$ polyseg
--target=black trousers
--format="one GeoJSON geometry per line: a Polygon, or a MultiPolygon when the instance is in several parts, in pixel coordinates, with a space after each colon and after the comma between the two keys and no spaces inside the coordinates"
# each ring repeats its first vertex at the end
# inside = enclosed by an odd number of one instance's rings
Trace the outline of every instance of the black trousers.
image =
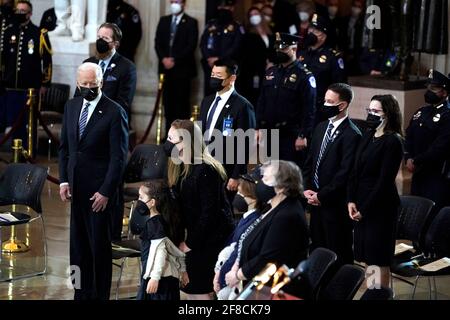
{"type": "Polygon", "coordinates": [[[190,94],[191,96],[191,82],[193,80],[189,77],[179,76],[179,75],[175,77],[174,75],[168,74],[165,79],[163,93],[163,100],[166,123],[166,136],[171,124],[174,120],[181,119],[188,119],[191,117],[190,94]]]}
{"type": "Polygon", "coordinates": [[[318,207],[309,206],[308,210],[311,216],[310,223],[310,232],[312,243],[310,247],[310,252],[319,247],[323,247],[333,251],[337,254],[337,265],[341,266],[345,264],[353,264],[353,246],[352,223],[350,219],[346,220],[347,215],[345,209],[329,209],[318,207]],[[332,219],[325,217],[330,214],[340,214],[339,218],[332,219]]]}
{"type": "Polygon", "coordinates": [[[112,257],[110,227],[111,206],[109,204],[105,211],[98,213],[94,213],[91,207],[93,202],[88,200],[91,196],[80,194],[73,195],[73,199],[71,211],[70,236],[70,258],[71,270],[75,270],[75,273],[71,276],[80,281],[75,281],[75,300],[109,300],[110,295],[112,272],[112,257]]]}

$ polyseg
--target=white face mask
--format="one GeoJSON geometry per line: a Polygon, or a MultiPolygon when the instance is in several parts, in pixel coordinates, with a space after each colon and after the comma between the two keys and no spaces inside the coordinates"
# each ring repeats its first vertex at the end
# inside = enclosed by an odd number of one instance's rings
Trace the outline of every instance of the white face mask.
{"type": "Polygon", "coordinates": [[[353,6],[352,9],[352,15],[353,17],[357,17],[361,14],[362,10],[360,7],[357,7],[353,6]]]}
{"type": "Polygon", "coordinates": [[[331,17],[335,17],[338,11],[338,7],[336,6],[332,6],[328,7],[328,12],[331,17]]]}
{"type": "Polygon", "coordinates": [[[262,22],[262,18],[261,15],[254,15],[252,16],[251,16],[249,20],[250,20],[250,22],[253,26],[257,26],[258,25],[262,22]]]}
{"type": "Polygon", "coordinates": [[[298,14],[301,21],[301,22],[305,22],[308,21],[310,16],[309,13],[302,11],[301,10],[298,14]]]}
{"type": "Polygon", "coordinates": [[[170,7],[171,11],[172,14],[174,15],[178,15],[180,12],[181,14],[182,8],[181,4],[177,3],[172,3],[170,7]]]}

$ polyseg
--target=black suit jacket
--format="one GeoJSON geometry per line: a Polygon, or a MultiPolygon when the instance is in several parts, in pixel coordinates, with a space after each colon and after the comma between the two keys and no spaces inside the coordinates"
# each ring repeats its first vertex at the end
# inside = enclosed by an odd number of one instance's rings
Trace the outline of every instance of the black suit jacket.
{"type": "Polygon", "coordinates": [[[307,226],[303,208],[299,200],[295,198],[287,198],[263,219],[247,237],[244,241],[241,253],[240,263],[243,273],[247,279],[251,279],[256,275],[270,262],[274,262],[280,265],[285,264],[291,268],[295,268],[299,262],[306,258],[309,241],[307,226]]]}
{"type": "MultiPolygon", "coordinates": [[[[245,98],[235,91],[234,91],[226,103],[215,125],[215,128],[223,133],[223,128],[224,120],[230,117],[233,121],[233,130],[242,129],[244,132],[251,128],[255,128],[256,121],[255,118],[254,106],[245,98]]],[[[234,137],[224,137],[222,134],[224,148],[223,159],[219,159],[223,162],[229,178],[238,179],[240,174],[246,173],[246,164],[238,164],[239,157],[242,156],[242,147],[237,149],[237,139],[234,137]],[[225,150],[227,141],[233,138],[235,142],[234,155],[234,164],[225,164],[226,160],[226,152],[225,150]]],[[[202,124],[202,130],[204,134],[207,129],[206,126],[208,112],[215,99],[215,94],[206,97],[202,100],[200,113],[200,117],[202,124]]],[[[251,140],[246,144],[245,151],[245,163],[248,163],[248,152],[251,140]]],[[[217,152],[213,155],[217,156],[217,152]]]]}
{"type": "MultiPolygon", "coordinates": [[[[313,190],[318,192],[318,198],[324,208],[335,209],[330,211],[331,215],[339,208],[346,207],[346,195],[348,179],[354,164],[356,151],[361,137],[361,132],[352,121],[346,118],[339,126],[334,133],[332,139],[328,144],[319,166],[319,189],[318,191],[313,182],[314,174],[318,159],[323,139],[330,121],[325,121],[319,124],[315,130],[312,138],[311,145],[304,168],[305,186],[305,190],[313,190]]],[[[346,215],[340,217],[347,219],[346,215]]],[[[327,217],[331,219],[337,217],[327,217]]]]}
{"type": "MultiPolygon", "coordinates": [[[[106,69],[103,78],[103,86],[102,90],[105,95],[123,107],[130,117],[132,104],[136,90],[137,80],[137,76],[136,67],[133,62],[122,56],[116,52],[106,69]]],[[[98,64],[99,60],[95,57],[91,57],[84,61],[98,64]]],[[[80,96],[79,91],[77,90],[74,96],[80,96]]]]}
{"type": "Polygon", "coordinates": [[[197,20],[184,13],[177,27],[172,50],[170,48],[170,29],[172,21],[172,15],[161,17],[157,29],[155,39],[155,49],[159,59],[159,73],[163,73],[172,75],[175,77],[195,77],[197,68],[196,69],[195,51],[197,47],[198,39],[198,25],[197,20]],[[175,61],[175,67],[169,71],[165,69],[161,62],[164,57],[173,57],[175,61]]]}
{"type": "Polygon", "coordinates": [[[83,106],[83,98],[79,97],[70,100],[66,103],[61,134],[61,142],[59,150],[59,166],[60,182],[69,182],[75,202],[80,201],[81,196],[81,202],[86,201],[96,192],[110,198],[114,196],[121,180],[126,161],[128,149],[128,132],[127,117],[122,107],[107,97],[103,95],[88,122],[82,137],[78,138],[79,117],[83,106]]]}

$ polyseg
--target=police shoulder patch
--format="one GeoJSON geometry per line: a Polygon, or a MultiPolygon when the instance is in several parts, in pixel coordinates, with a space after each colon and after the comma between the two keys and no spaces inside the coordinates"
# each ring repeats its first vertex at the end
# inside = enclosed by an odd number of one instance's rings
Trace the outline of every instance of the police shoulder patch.
{"type": "Polygon", "coordinates": [[[133,15],[132,18],[133,23],[139,23],[140,17],[139,19],[139,15],[137,13],[133,15]]]}
{"type": "Polygon", "coordinates": [[[338,64],[339,68],[343,70],[344,68],[345,67],[343,58],[339,58],[338,60],[338,64]]]}
{"type": "Polygon", "coordinates": [[[316,88],[317,87],[316,82],[316,80],[314,76],[310,76],[309,79],[310,86],[313,88],[316,88]]]}

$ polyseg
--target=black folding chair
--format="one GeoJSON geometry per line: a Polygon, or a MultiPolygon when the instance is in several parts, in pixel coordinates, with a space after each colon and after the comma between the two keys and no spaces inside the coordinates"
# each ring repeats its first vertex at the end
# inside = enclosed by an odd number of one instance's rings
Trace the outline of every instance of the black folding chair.
{"type": "Polygon", "coordinates": [[[429,298],[432,299],[432,295],[433,289],[435,294],[434,298],[437,299],[437,294],[435,276],[450,275],[450,267],[445,268],[438,271],[431,272],[423,270],[419,267],[431,263],[445,257],[450,257],[450,207],[446,207],[441,209],[434,219],[433,219],[425,237],[425,242],[423,250],[423,254],[411,260],[398,265],[391,271],[396,274],[402,277],[415,277],[413,290],[411,298],[414,299],[418,281],[420,277],[427,277],[429,290],[429,298]]]}
{"type": "Polygon", "coordinates": [[[325,285],[319,293],[319,300],[352,300],[359,288],[365,277],[365,273],[363,269],[359,267],[352,265],[343,265],[332,278],[329,283],[325,285]]]}
{"type": "MultiPolygon", "coordinates": [[[[40,198],[47,176],[47,169],[39,166],[28,164],[11,164],[6,167],[5,173],[0,178],[0,206],[8,206],[13,205],[12,211],[7,211],[16,219],[8,221],[1,219],[0,224],[0,228],[15,226],[30,223],[37,219],[41,219],[44,244],[44,269],[38,271],[18,276],[13,276],[8,272],[11,275],[5,279],[1,279],[1,281],[9,281],[45,274],[47,269],[47,242],[40,198]],[[14,205],[22,205],[32,209],[37,213],[37,217],[32,218],[30,215],[14,210],[14,205]]],[[[1,236],[0,234],[0,249],[1,247],[1,236]]]]}
{"type": "Polygon", "coordinates": [[[329,273],[330,269],[337,259],[337,255],[333,251],[323,248],[316,248],[307,259],[301,262],[297,267],[295,273],[299,275],[294,279],[290,285],[286,286],[285,291],[295,296],[300,297],[306,300],[317,300],[317,296],[320,288],[327,277],[327,273],[329,273]]]}

